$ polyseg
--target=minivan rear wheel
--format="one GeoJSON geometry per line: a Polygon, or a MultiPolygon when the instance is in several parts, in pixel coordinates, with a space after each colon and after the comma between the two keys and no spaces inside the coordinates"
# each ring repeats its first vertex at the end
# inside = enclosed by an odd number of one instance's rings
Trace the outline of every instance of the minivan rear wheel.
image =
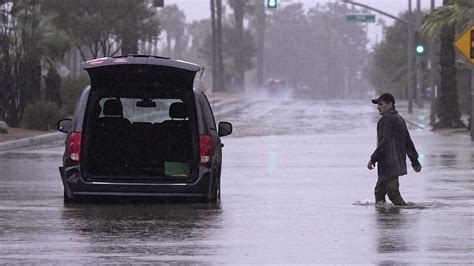
{"type": "Polygon", "coordinates": [[[63,195],[63,199],[64,203],[68,204],[71,203],[76,203],[77,201],[77,199],[68,195],[66,191],[64,191],[63,195]]]}
{"type": "Polygon", "coordinates": [[[217,168],[214,172],[214,174],[216,181],[213,183],[215,184],[211,186],[211,191],[210,195],[208,199],[209,202],[217,202],[220,197],[220,191],[221,187],[220,182],[220,171],[217,170],[217,168]]]}

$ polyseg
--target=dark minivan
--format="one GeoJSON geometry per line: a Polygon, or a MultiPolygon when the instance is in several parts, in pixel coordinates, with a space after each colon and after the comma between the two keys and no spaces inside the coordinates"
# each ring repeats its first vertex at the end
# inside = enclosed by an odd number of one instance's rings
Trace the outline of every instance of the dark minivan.
{"type": "Polygon", "coordinates": [[[221,137],[232,133],[232,125],[227,122],[220,122],[217,128],[211,107],[204,93],[194,88],[194,79],[201,67],[191,63],[162,57],[134,55],[90,60],[81,64],[82,68],[88,71],[91,83],[82,93],[72,118],[60,120],[58,124],[58,130],[67,134],[63,165],[59,168],[64,188],[64,201],[68,203],[92,196],[175,197],[191,198],[210,202],[217,201],[220,195],[222,152],[221,137]]]}

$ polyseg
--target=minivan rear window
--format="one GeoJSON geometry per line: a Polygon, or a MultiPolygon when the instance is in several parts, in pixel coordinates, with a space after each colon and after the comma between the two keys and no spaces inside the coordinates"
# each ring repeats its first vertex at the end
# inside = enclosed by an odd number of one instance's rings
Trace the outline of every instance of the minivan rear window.
{"type": "Polygon", "coordinates": [[[98,118],[106,117],[106,114],[104,114],[104,104],[109,100],[117,100],[121,103],[123,112],[122,113],[124,118],[128,119],[131,122],[143,122],[160,123],[164,121],[172,119],[169,114],[170,106],[174,103],[183,103],[182,99],[151,99],[150,102],[154,103],[154,106],[149,106],[145,107],[137,106],[137,103],[141,102],[144,99],[134,98],[109,98],[105,97],[100,99],[99,104],[101,108],[101,112],[98,118]]]}

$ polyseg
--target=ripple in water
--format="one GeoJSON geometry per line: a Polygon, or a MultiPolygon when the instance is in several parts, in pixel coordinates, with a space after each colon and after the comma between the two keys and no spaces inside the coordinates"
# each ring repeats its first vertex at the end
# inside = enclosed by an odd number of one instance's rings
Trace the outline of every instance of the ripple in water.
{"type": "Polygon", "coordinates": [[[419,209],[434,208],[438,208],[450,206],[450,205],[435,201],[431,202],[423,202],[417,203],[411,202],[407,202],[407,206],[396,206],[391,203],[386,202],[384,203],[375,203],[374,201],[366,200],[357,200],[351,205],[360,206],[374,206],[378,208],[383,208],[388,209],[392,208],[409,209],[419,209]]]}

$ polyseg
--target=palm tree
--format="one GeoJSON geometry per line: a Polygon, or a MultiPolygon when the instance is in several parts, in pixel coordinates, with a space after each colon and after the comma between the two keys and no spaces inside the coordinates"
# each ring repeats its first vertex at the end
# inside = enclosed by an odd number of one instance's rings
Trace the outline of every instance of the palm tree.
{"type": "Polygon", "coordinates": [[[216,0],[216,57],[217,69],[216,73],[217,91],[225,91],[224,82],[224,55],[223,38],[222,15],[223,17],[222,6],[222,0],[216,0]]]}
{"type": "Polygon", "coordinates": [[[178,58],[178,60],[181,56],[181,47],[182,39],[184,35],[186,25],[184,12],[178,8],[178,7],[175,3],[174,5],[170,5],[163,8],[160,13],[160,16],[163,29],[166,31],[166,35],[168,54],[169,57],[178,58]],[[171,45],[174,38],[174,49],[171,45]]]}
{"type": "MultiPolygon", "coordinates": [[[[246,13],[250,8],[251,3],[247,0],[228,0],[228,5],[232,8],[234,15],[234,21],[233,25],[234,35],[235,40],[242,40],[244,33],[244,17],[246,13]]],[[[245,52],[241,41],[237,43],[234,43],[236,51],[234,55],[234,78],[233,87],[238,91],[245,91],[245,73],[248,69],[244,69],[244,57],[240,56],[245,52]]]]}
{"type": "Polygon", "coordinates": [[[265,31],[265,24],[266,20],[265,5],[263,1],[254,1],[256,8],[255,16],[256,24],[256,68],[257,74],[256,72],[257,84],[259,86],[263,86],[263,72],[264,64],[263,60],[264,56],[265,31]]]}
{"type": "Polygon", "coordinates": [[[427,37],[431,39],[440,38],[440,76],[441,82],[440,86],[439,111],[439,121],[434,125],[433,129],[450,128],[456,128],[465,127],[460,118],[461,116],[459,109],[456,81],[455,51],[453,45],[456,29],[461,29],[465,27],[474,14],[473,4],[466,0],[443,0],[443,6],[424,17],[422,25],[422,33],[427,37]]]}
{"type": "Polygon", "coordinates": [[[216,39],[217,35],[216,34],[216,9],[215,4],[216,6],[216,1],[214,0],[210,0],[211,14],[211,26],[212,32],[211,30],[212,40],[211,44],[212,46],[212,75],[212,86],[214,91],[218,86],[217,85],[217,70],[216,65],[217,67],[217,63],[216,44],[217,46],[216,39]]]}

